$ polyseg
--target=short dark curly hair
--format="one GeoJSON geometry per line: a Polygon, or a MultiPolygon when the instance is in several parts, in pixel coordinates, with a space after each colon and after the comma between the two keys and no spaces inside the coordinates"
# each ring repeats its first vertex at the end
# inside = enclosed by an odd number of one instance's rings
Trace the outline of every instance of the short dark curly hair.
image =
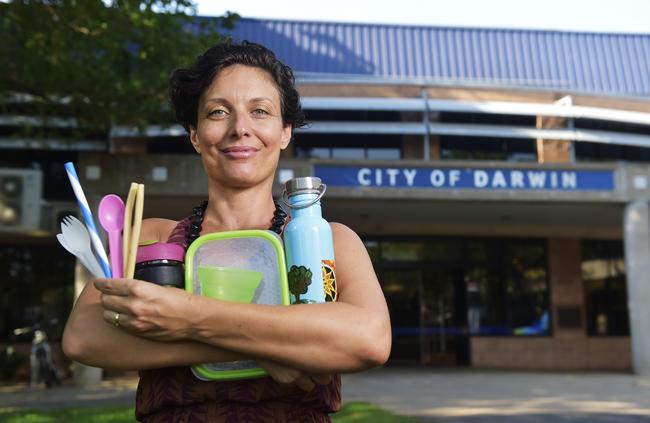
{"type": "Polygon", "coordinates": [[[271,50],[260,44],[247,41],[239,43],[227,40],[210,47],[206,52],[199,56],[194,64],[188,68],[181,68],[174,70],[170,78],[169,87],[170,99],[178,122],[189,132],[190,128],[196,128],[198,117],[198,107],[199,99],[220,71],[232,65],[245,65],[259,68],[266,71],[275,82],[280,93],[282,118],[284,126],[291,125],[295,129],[305,125],[305,116],[300,104],[300,97],[295,85],[295,78],[292,69],[280,61],[271,50]]]}

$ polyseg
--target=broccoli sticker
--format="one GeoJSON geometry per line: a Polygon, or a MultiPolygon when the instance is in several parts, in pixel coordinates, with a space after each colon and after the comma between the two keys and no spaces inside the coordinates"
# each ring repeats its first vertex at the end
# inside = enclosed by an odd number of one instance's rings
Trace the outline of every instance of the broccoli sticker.
{"type": "Polygon", "coordinates": [[[312,271],[304,266],[298,266],[292,265],[288,274],[289,291],[294,295],[296,304],[310,302],[307,300],[300,300],[300,295],[307,294],[308,288],[312,281],[312,271]]]}

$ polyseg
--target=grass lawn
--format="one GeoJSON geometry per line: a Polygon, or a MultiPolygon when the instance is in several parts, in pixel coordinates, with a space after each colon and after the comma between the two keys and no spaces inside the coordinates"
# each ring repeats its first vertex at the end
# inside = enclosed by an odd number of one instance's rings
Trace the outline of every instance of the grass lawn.
{"type": "MultiPolygon", "coordinates": [[[[134,421],[134,411],[132,407],[122,407],[120,408],[74,408],[58,410],[42,411],[35,410],[31,411],[10,411],[0,410],[0,422],[5,423],[57,423],[61,422],[70,423],[125,423],[134,421]]],[[[352,402],[344,405],[340,412],[332,416],[335,423],[416,423],[420,420],[411,417],[397,416],[392,413],[370,404],[358,402],[352,402]]]]}
{"type": "Polygon", "coordinates": [[[399,416],[388,411],[371,404],[359,402],[352,402],[344,404],[341,410],[331,417],[334,423],[416,423],[422,421],[413,417],[399,416]]]}

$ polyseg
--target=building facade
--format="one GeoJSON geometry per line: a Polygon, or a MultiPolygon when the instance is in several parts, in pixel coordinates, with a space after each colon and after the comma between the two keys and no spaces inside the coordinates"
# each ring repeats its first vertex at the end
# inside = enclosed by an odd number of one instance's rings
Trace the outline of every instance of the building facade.
{"type": "MultiPolygon", "coordinates": [[[[361,236],[372,258],[391,312],[394,345],[390,361],[450,366],[467,365],[481,368],[627,370],[650,374],[650,314],[644,306],[650,299],[650,166],[650,36],[488,29],[414,27],[241,19],[233,31],[233,38],[257,41],[269,47],[294,68],[310,126],[297,131],[291,147],[282,156],[275,191],[280,196],[282,183],[293,176],[316,175],[329,186],[322,204],[326,219],[347,224],[361,236]]],[[[2,231],[2,249],[10,284],[30,273],[34,279],[30,293],[16,290],[15,298],[30,298],[25,310],[64,317],[72,292],[73,267],[52,239],[58,217],[76,208],[60,184],[66,184],[62,162],[76,161],[85,189],[96,199],[109,192],[126,193],[131,181],[143,181],[147,187],[145,215],[180,219],[206,194],[202,169],[181,128],[157,126],[154,121],[144,137],[128,127],[115,127],[106,143],[86,143],[55,151],[29,148],[29,143],[3,139],[3,167],[36,168],[34,179],[42,178],[42,187],[31,187],[40,202],[20,205],[39,210],[40,220],[2,231]],[[46,285],[34,275],[48,271],[52,256],[43,259],[44,253],[57,254],[60,280],[46,285]]],[[[30,319],[16,310],[5,322],[5,329],[30,319]]],[[[16,176],[28,187],[27,176],[16,176]]],[[[86,276],[77,271],[79,284],[86,276]]]]}

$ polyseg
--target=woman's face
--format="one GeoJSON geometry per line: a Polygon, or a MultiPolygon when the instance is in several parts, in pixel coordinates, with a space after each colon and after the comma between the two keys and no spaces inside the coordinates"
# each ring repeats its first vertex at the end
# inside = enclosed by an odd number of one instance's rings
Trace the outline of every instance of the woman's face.
{"type": "Polygon", "coordinates": [[[280,150],[286,148],[291,138],[291,126],[284,126],[282,120],[280,94],[271,76],[265,71],[259,68],[240,65],[233,65],[221,70],[199,100],[197,127],[190,130],[190,139],[195,149],[201,154],[205,170],[210,179],[232,188],[248,188],[272,180],[278,162],[280,150]]]}

